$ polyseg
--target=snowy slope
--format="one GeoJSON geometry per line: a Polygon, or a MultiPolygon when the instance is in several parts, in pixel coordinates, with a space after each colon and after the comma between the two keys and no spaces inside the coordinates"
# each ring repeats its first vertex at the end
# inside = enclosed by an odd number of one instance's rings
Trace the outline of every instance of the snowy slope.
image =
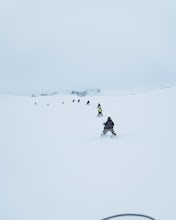
{"type": "MultiPolygon", "coordinates": [[[[149,215],[159,220],[175,219],[176,189],[175,158],[176,152],[175,148],[176,144],[175,136],[176,124],[175,116],[176,108],[175,100],[176,96],[176,87],[145,94],[125,96],[121,97],[107,96],[89,97],[91,106],[86,105],[88,97],[81,99],[81,103],[72,103],[73,96],[65,96],[39,97],[34,98],[10,96],[0,96],[0,173],[1,177],[0,186],[0,220],[6,220],[87,220],[98,220],[112,215],[124,213],[136,213],[149,215]],[[100,138],[104,123],[109,115],[115,121],[115,130],[118,134],[117,138],[100,138]],[[104,118],[96,118],[97,112],[96,106],[99,102],[103,107],[104,118]]],[[[142,220],[137,217],[133,220],[142,220]]]]}

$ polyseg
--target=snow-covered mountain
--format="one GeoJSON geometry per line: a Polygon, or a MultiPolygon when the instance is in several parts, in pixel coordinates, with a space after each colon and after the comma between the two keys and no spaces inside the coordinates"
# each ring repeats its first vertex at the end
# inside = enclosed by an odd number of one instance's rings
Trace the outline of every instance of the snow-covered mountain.
{"type": "Polygon", "coordinates": [[[82,97],[87,96],[94,96],[99,95],[101,94],[101,90],[97,88],[98,89],[80,89],[66,90],[66,91],[64,90],[60,90],[56,92],[57,91],[47,92],[42,92],[39,94],[40,93],[36,93],[32,94],[32,97],[41,96],[46,96],[61,95],[73,95],[82,97]]]}
{"type": "Polygon", "coordinates": [[[68,94],[73,95],[82,96],[80,97],[86,96],[90,96],[95,95],[93,96],[100,95],[101,92],[100,89],[86,89],[84,90],[76,90],[68,91],[68,94]]]}
{"type": "MultiPolygon", "coordinates": [[[[155,91],[149,93],[123,96],[97,96],[81,97],[81,103],[72,103],[73,97],[77,101],[78,97],[64,95],[32,97],[0,96],[0,171],[1,177],[0,186],[0,219],[5,220],[72,220],[99,220],[109,216],[124,213],[137,213],[149,215],[159,220],[175,219],[176,192],[175,188],[176,182],[175,167],[176,141],[175,137],[176,123],[175,118],[176,106],[175,102],[176,94],[176,87],[155,91]],[[117,138],[100,138],[104,123],[109,115],[115,123],[115,130],[118,134],[117,138]],[[104,117],[97,118],[97,103],[101,103],[104,117]],[[91,105],[85,105],[89,98],[91,105]]],[[[142,220],[140,217],[132,220],[142,220]]]]}

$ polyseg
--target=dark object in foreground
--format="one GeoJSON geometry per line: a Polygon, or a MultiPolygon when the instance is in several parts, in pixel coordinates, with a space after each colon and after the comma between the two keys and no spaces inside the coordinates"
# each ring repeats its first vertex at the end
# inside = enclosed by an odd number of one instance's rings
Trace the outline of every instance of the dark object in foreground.
{"type": "Polygon", "coordinates": [[[116,133],[114,131],[114,123],[111,118],[112,117],[108,117],[107,121],[104,123],[104,129],[102,135],[106,135],[109,130],[113,135],[117,136],[116,135],[116,133]]]}
{"type": "Polygon", "coordinates": [[[115,219],[116,217],[116,219],[122,217],[141,217],[145,219],[155,220],[157,220],[149,216],[140,214],[119,214],[121,215],[116,215],[112,216],[102,219],[103,220],[115,219]]]}

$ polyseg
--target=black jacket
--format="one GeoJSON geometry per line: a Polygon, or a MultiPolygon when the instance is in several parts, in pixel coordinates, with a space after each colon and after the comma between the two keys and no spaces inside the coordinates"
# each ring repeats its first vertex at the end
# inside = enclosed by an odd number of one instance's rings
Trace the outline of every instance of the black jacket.
{"type": "Polygon", "coordinates": [[[108,121],[104,123],[104,129],[112,129],[114,126],[114,122],[111,120],[106,120],[108,121]]]}

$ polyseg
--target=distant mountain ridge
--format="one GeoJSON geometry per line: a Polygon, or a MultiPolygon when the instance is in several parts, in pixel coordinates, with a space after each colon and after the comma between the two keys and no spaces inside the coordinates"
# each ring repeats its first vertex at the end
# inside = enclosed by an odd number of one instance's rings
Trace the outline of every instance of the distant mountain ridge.
{"type": "Polygon", "coordinates": [[[64,95],[75,95],[81,97],[95,95],[99,95],[101,94],[101,90],[98,88],[94,89],[83,89],[81,90],[77,89],[65,91],[55,92],[57,91],[49,92],[43,92],[39,94],[41,95],[33,94],[32,93],[32,97],[39,96],[50,96],[62,94],[62,95],[66,94],[64,95]]]}
{"type": "Polygon", "coordinates": [[[89,89],[85,90],[73,90],[69,92],[70,94],[70,95],[85,96],[90,95],[88,96],[93,95],[99,95],[101,93],[100,89],[89,89]]]}

